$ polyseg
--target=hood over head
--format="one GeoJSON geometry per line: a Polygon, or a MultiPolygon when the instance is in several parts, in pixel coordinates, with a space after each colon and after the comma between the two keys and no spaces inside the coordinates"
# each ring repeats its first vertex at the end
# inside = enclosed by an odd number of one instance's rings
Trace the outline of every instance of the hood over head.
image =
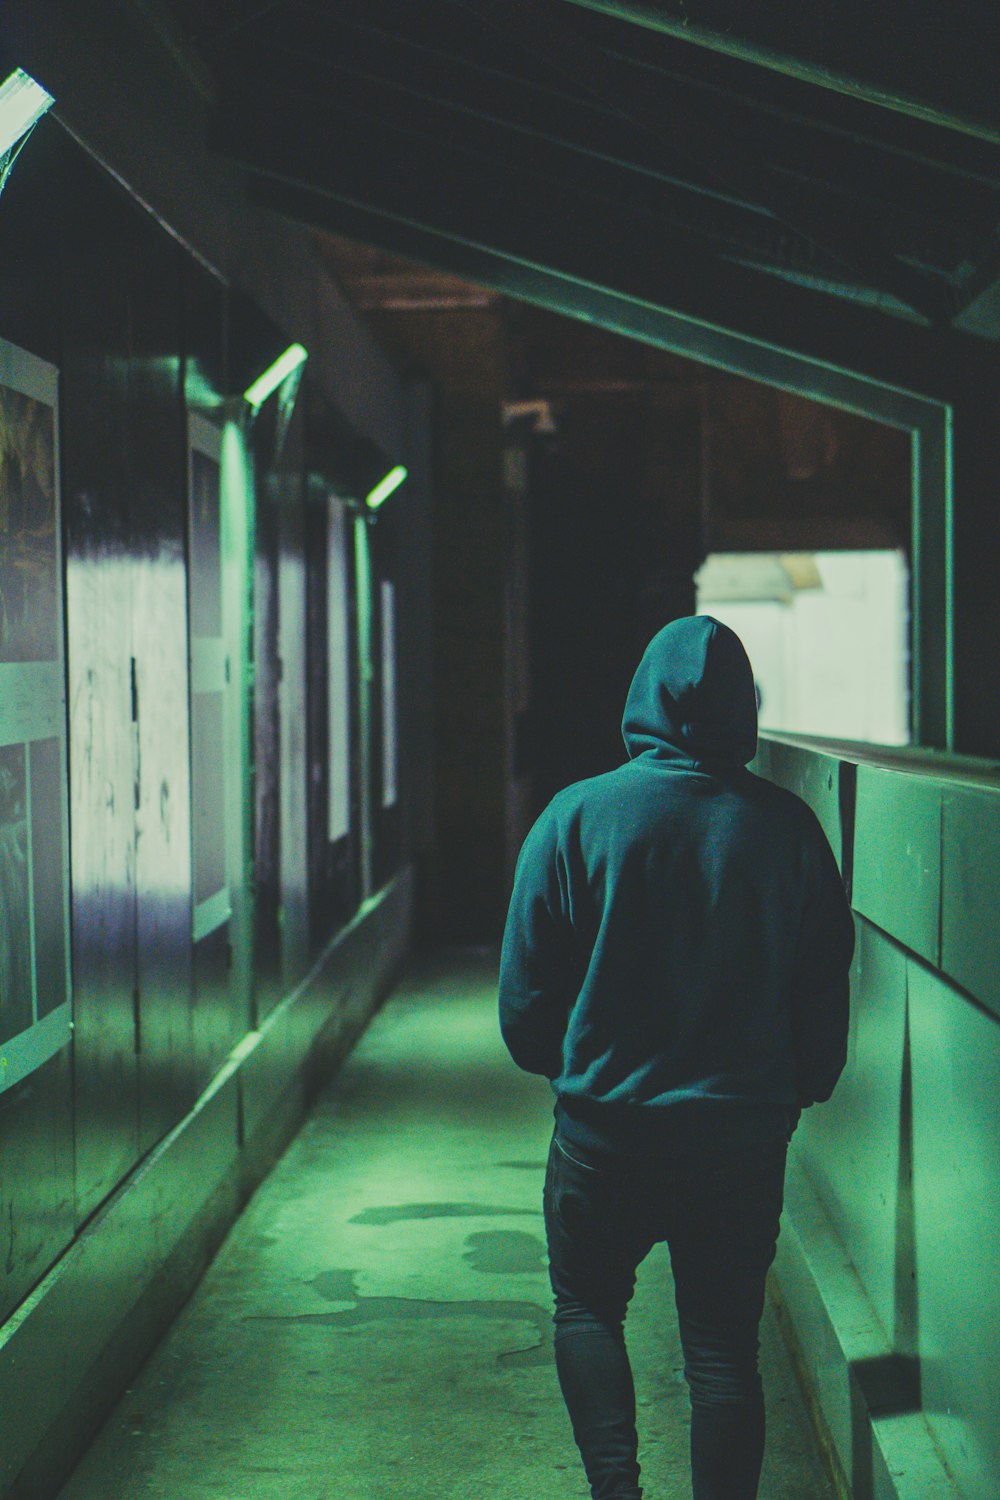
{"type": "Polygon", "coordinates": [[[708,615],[699,615],[674,620],[657,633],[646,648],[629,690],[622,726],[623,737],[631,760],[641,755],[690,768],[703,763],[732,767],[746,765],[757,752],[757,700],[752,668],[740,639],[730,628],[708,615]]]}

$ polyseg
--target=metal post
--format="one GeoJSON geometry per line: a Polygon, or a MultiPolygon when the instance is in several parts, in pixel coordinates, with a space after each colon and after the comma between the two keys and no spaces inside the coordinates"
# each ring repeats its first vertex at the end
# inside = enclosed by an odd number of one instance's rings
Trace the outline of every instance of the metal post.
{"type": "Polygon", "coordinates": [[[357,610],[357,661],[360,725],[360,838],[362,901],[367,899],[373,894],[371,779],[371,683],[373,674],[371,656],[371,580],[367,522],[363,516],[356,516],[354,523],[356,600],[357,610]]]}

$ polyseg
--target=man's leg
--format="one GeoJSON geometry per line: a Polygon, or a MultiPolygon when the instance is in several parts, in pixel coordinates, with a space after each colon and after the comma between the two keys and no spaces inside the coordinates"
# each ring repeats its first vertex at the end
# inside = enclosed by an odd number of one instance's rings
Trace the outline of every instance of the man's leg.
{"type": "Polygon", "coordinates": [[[591,1166],[568,1159],[553,1138],[547,1167],[544,1200],[551,1283],[555,1297],[554,1342],[557,1374],[594,1500],[640,1500],[635,1394],[623,1329],[628,1303],[634,1290],[636,1267],[652,1246],[629,1229],[628,1207],[614,1166],[591,1166]]]}
{"type": "Polygon", "coordinates": [[[765,1442],[765,1409],[757,1359],[767,1269],[774,1259],[783,1195],[786,1141],[777,1138],[747,1153],[735,1149],[728,1165],[708,1170],[685,1192],[685,1212],[677,1218],[670,1242],[679,1323],[692,1409],[691,1446],[693,1500],[756,1500],[765,1442]]]}

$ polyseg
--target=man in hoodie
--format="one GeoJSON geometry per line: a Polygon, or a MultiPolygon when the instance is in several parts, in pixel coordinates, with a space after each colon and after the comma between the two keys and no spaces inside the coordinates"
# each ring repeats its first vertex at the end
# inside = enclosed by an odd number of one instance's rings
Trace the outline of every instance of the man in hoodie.
{"type": "Polygon", "coordinates": [[[690,1403],[693,1500],[755,1500],[764,1450],[764,1399],[757,1361],[766,1272],[774,1258],[783,1198],[786,1150],[802,1108],[828,1099],[845,1064],[853,922],[837,866],[817,819],[804,801],[745,769],[757,750],[757,704],[751,665],[736,634],[707,615],[675,620],[653,637],[632,680],[622,726],[629,760],[616,770],[567,787],[555,796],[529,833],[519,857],[502,950],[499,997],[501,1033],[516,1064],[549,1079],[556,1097],[543,1200],[555,1310],[554,1343],[558,1378],[594,1500],[640,1500],[634,1383],[622,1331],[638,1265],[656,1242],[668,1243],[690,1403]]]}

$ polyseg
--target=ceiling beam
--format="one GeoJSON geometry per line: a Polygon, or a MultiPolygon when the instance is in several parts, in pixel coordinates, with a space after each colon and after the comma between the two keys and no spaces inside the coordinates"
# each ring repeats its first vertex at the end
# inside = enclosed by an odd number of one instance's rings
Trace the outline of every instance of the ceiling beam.
{"type": "Polygon", "coordinates": [[[935,401],[967,383],[995,379],[994,346],[973,337],[928,329],[739,267],[675,256],[661,244],[623,245],[618,225],[598,222],[587,233],[566,221],[565,205],[541,194],[516,215],[511,204],[488,189],[476,204],[456,202],[444,183],[439,195],[412,181],[404,165],[389,178],[366,169],[345,173],[324,191],[258,164],[251,191],[259,201],[293,218],[352,237],[528,301],[820,399],[848,404],[836,394],[839,371],[935,401]],[[789,362],[808,361],[811,367],[789,383],[789,362]]]}
{"type": "MultiPolygon", "coordinates": [[[[750,233],[737,239],[732,222],[685,220],[668,198],[653,204],[638,195],[593,190],[586,177],[535,172],[525,163],[486,157],[440,137],[430,140],[404,124],[351,113],[332,103],[319,114],[301,96],[273,101],[258,95],[241,111],[232,99],[215,126],[215,144],[248,167],[323,192],[364,202],[367,183],[398,197],[407,216],[431,224],[472,226],[472,238],[490,244],[489,234],[547,222],[553,249],[565,238],[589,245],[606,239],[626,262],[644,256],[681,274],[723,274],[727,259],[764,260],[773,275],[800,278],[810,272],[823,278],[827,295],[839,285],[829,267],[783,264],[775,229],[763,218],[756,246],[750,233]]],[[[909,317],[906,306],[882,296],[882,310],[909,317]]],[[[859,283],[853,293],[877,304],[878,296],[859,283]]],[[[761,287],[771,278],[758,276],[761,287]]]]}
{"type": "Polygon", "coordinates": [[[880,254],[873,269],[866,249],[853,258],[867,263],[855,270],[827,247],[817,249],[814,238],[787,226],[768,213],[704,193],[680,181],[675,186],[640,174],[625,174],[604,162],[569,156],[563,148],[471,128],[463,136],[432,102],[419,109],[361,88],[331,88],[325,96],[313,96],[279,74],[273,93],[252,75],[235,73],[222,89],[218,139],[253,165],[257,147],[280,173],[323,189],[328,175],[342,167],[327,142],[331,136],[355,135],[346,149],[350,159],[361,153],[374,168],[382,157],[390,164],[405,159],[415,180],[427,179],[429,192],[438,190],[441,166],[450,172],[456,196],[482,190],[484,173],[509,189],[516,205],[519,183],[541,184],[556,198],[567,197],[574,221],[589,213],[620,218],[623,234],[657,239],[685,237],[687,255],[724,254],[767,262],[778,275],[821,277],[830,289],[842,281],[849,296],[852,282],[860,291],[882,295],[885,306],[901,311],[912,307],[930,322],[945,322],[950,314],[952,289],[946,277],[892,261],[891,277],[880,254]]]}
{"type": "Polygon", "coordinates": [[[660,184],[755,211],[746,192],[737,198],[720,191],[705,175],[691,171],[691,162],[667,151],[619,115],[593,101],[521,86],[516,79],[490,77],[470,68],[424,69],[403,56],[394,67],[342,53],[331,59],[317,57],[313,51],[280,43],[257,46],[251,55],[237,59],[225,70],[225,108],[248,108],[254,89],[246,80],[259,79],[277,109],[283,92],[311,105],[319,129],[324,115],[345,110],[452,144],[458,142],[501,163],[538,166],[547,157],[557,163],[559,175],[587,172],[594,184],[633,179],[636,192],[660,184]]]}
{"type": "Polygon", "coordinates": [[[691,160],[727,193],[743,194],[861,277],[866,284],[889,294],[935,322],[947,320],[947,308],[924,274],[895,259],[869,223],[854,223],[819,200],[807,198],[734,135],[719,126],[713,118],[676,107],[669,94],[650,88],[649,80],[630,68],[624,71],[613,57],[533,0],[505,0],[502,8],[491,0],[451,0],[454,5],[477,16],[488,27],[518,40],[530,56],[543,59],[558,74],[571,77],[577,85],[691,160]]]}
{"type": "Polygon", "coordinates": [[[838,8],[825,0],[800,0],[793,6],[782,2],[748,6],[741,0],[567,0],[570,4],[648,28],[854,98],[1000,145],[996,82],[1000,63],[996,17],[990,5],[941,6],[932,0],[880,0],[880,4],[838,8]]]}
{"type": "Polygon", "coordinates": [[[248,6],[244,3],[240,6],[238,11],[206,36],[207,45],[215,46],[224,41],[229,42],[238,33],[258,23],[266,16],[280,9],[284,0],[257,0],[256,4],[248,6]]]}
{"type": "MultiPolygon", "coordinates": [[[[608,16],[576,7],[571,24],[610,57],[657,80],[658,87],[739,119],[733,128],[743,133],[749,121],[770,121],[786,151],[804,133],[812,150],[821,142],[824,161],[834,140],[847,150],[892,157],[893,166],[904,164],[975,187],[991,189],[997,180],[997,153],[982,141],[819,88],[704,47],[693,47],[669,34],[617,22],[608,16]]],[[[293,28],[276,18],[252,27],[250,34],[269,55],[291,45],[320,64],[327,63],[419,84],[441,98],[501,98],[508,112],[522,119],[538,105],[567,113],[589,108],[606,131],[617,117],[575,86],[573,79],[526,66],[524,48],[493,33],[491,47],[470,48],[468,32],[452,24],[461,14],[452,8],[447,25],[442,23],[441,0],[393,14],[383,0],[352,7],[347,1],[302,7],[300,1],[293,28]]],[[[558,13],[567,0],[538,0],[538,4],[558,13]]],[[[224,66],[227,58],[220,52],[215,60],[224,66]]]]}
{"type": "MultiPolygon", "coordinates": [[[[454,54],[439,37],[425,43],[364,26],[333,12],[320,24],[307,21],[290,33],[276,24],[246,40],[239,55],[218,60],[223,77],[238,72],[267,77],[268,85],[310,90],[327,97],[368,92],[370,99],[408,101],[406,108],[430,108],[463,139],[471,132],[494,131],[503,154],[534,142],[587,157],[597,172],[617,170],[730,200],[710,177],[675,151],[671,142],[631,123],[621,112],[576,89],[570,80],[553,77],[548,88],[531,79],[454,54]]],[[[950,160],[939,160],[840,124],[727,85],[689,64],[688,75],[653,64],[648,47],[643,58],[628,60],[656,78],[656,87],[702,112],[724,114],[731,133],[800,194],[826,193],[833,216],[856,211],[888,219],[901,234],[928,223],[944,226],[955,237],[992,239],[997,219],[996,180],[1000,166],[985,181],[950,160]]],[[[744,81],[758,70],[742,69],[744,81]]]]}
{"type": "MultiPolygon", "coordinates": [[[[431,160],[451,171],[460,192],[462,173],[491,174],[514,192],[519,178],[549,185],[558,192],[572,190],[594,212],[623,215],[639,232],[658,233],[688,234],[693,253],[729,253],[769,263],[777,273],[822,276],[830,283],[864,284],[831,255],[818,252],[812,242],[757,208],[704,190],[700,184],[664,178],[599,159],[568,146],[519,131],[506,132],[479,118],[458,118],[436,102],[398,94],[391,88],[376,95],[359,80],[327,73],[327,90],[321,93],[300,77],[298,83],[273,66],[270,81],[277,93],[252,96],[273,120],[292,111],[299,126],[297,161],[306,176],[316,171],[321,187],[328,134],[353,129],[369,153],[376,147],[392,158],[402,151],[412,158],[415,144],[424,155],[414,157],[415,170],[427,172],[431,160]]],[[[945,267],[945,274],[923,275],[921,286],[926,300],[943,308],[948,285],[945,276],[954,256],[952,243],[931,231],[920,235],[924,260],[945,267]]],[[[224,96],[224,112],[236,120],[250,117],[253,105],[241,79],[238,92],[230,86],[224,96]]],[[[845,203],[844,215],[857,211],[857,204],[845,203]]]]}

